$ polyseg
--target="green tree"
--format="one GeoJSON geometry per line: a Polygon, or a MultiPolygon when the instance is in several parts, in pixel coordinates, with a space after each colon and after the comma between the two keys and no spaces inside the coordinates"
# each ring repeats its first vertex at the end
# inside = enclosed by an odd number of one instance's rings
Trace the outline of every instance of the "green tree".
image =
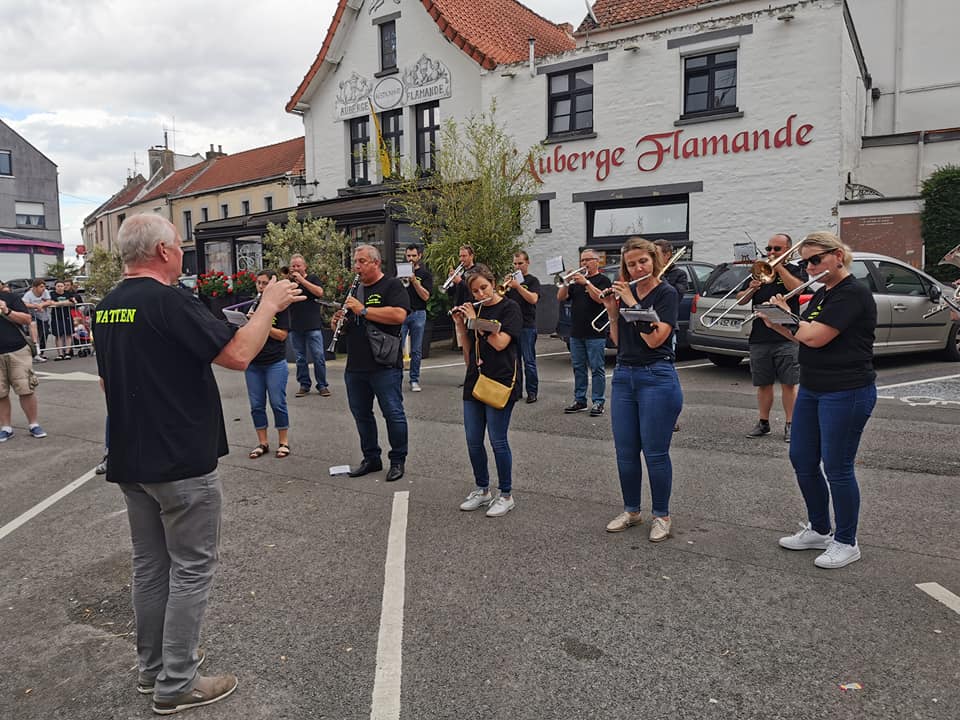
{"type": "Polygon", "coordinates": [[[451,119],[443,124],[439,143],[435,151],[436,170],[422,174],[415,168],[408,169],[395,183],[397,188],[392,197],[392,206],[420,233],[425,245],[425,261],[435,272],[439,287],[456,264],[460,245],[473,246],[478,262],[488,265],[499,279],[512,269],[512,255],[524,248],[530,239],[522,236],[522,229],[531,212],[537,189],[537,182],[527,168],[529,160],[540,155],[541,145],[522,152],[496,119],[496,104],[492,103],[488,111],[472,115],[459,125],[451,119]]]}
{"type": "Polygon", "coordinates": [[[350,237],[336,228],[335,222],[325,217],[299,220],[295,211],[291,211],[284,225],[269,223],[263,241],[265,266],[275,270],[289,264],[290,257],[295,254],[303,255],[309,272],[316,273],[319,277],[327,300],[342,301],[353,278],[350,237]]]}
{"type": "Polygon", "coordinates": [[[119,283],[123,275],[123,265],[119,253],[110,251],[101,246],[95,246],[91,252],[86,256],[87,280],[85,284],[85,289],[94,298],[102,298],[119,283]]]}
{"type": "Polygon", "coordinates": [[[53,278],[58,281],[72,280],[76,276],[80,274],[81,266],[75,262],[69,261],[60,261],[46,267],[45,276],[53,278]]]}
{"type": "Polygon", "coordinates": [[[938,265],[942,257],[960,243],[960,166],[948,165],[940,168],[924,181],[921,193],[924,200],[924,206],[921,216],[921,232],[925,247],[926,272],[943,281],[951,281],[960,276],[960,269],[952,265],[938,265]]]}

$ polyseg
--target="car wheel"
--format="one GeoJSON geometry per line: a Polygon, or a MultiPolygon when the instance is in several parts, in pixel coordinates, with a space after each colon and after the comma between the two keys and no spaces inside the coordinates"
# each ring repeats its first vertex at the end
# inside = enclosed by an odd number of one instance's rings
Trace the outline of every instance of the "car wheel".
{"type": "Polygon", "coordinates": [[[741,364],[742,358],[734,356],[721,355],[717,354],[708,354],[708,359],[715,365],[719,367],[730,368],[739,366],[741,364]]]}
{"type": "Polygon", "coordinates": [[[944,353],[947,360],[956,362],[960,361],[960,335],[957,334],[960,329],[960,324],[954,322],[948,334],[948,338],[944,353]]]}

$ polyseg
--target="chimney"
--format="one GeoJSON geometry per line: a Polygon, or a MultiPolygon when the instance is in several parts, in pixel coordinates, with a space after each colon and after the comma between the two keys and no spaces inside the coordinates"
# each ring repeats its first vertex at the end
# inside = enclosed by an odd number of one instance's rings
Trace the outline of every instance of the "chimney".
{"type": "Polygon", "coordinates": [[[218,148],[215,152],[214,146],[211,142],[210,148],[205,154],[207,160],[221,157],[225,157],[227,155],[222,150],[222,145],[218,145],[218,148]]]}
{"type": "Polygon", "coordinates": [[[568,22],[559,24],[559,28],[565,32],[569,36],[573,36],[574,28],[572,24],[568,22]]]}
{"type": "Polygon", "coordinates": [[[148,149],[149,167],[149,171],[151,177],[160,172],[164,177],[174,172],[174,152],[165,147],[156,146],[148,149]]]}

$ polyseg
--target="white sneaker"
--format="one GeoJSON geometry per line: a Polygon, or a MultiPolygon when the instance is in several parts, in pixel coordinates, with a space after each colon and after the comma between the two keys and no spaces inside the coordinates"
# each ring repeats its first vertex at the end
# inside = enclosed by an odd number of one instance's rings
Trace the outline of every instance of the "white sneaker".
{"type": "Polygon", "coordinates": [[[515,502],[511,496],[506,498],[501,495],[496,498],[486,513],[486,517],[500,517],[504,515],[515,507],[515,502]]]}
{"type": "Polygon", "coordinates": [[[486,489],[477,488],[470,493],[465,500],[459,507],[461,511],[473,511],[485,506],[490,505],[493,501],[493,495],[486,489]]]}
{"type": "Polygon", "coordinates": [[[412,392],[421,392],[422,390],[421,386],[420,386],[419,382],[412,382],[411,381],[410,386],[412,392]]]}
{"type": "Polygon", "coordinates": [[[851,545],[832,540],[827,547],[825,552],[817,557],[814,562],[817,567],[828,569],[838,569],[850,564],[861,559],[861,553],[857,544],[851,545]]]}
{"type": "Polygon", "coordinates": [[[793,535],[780,538],[778,542],[781,547],[792,550],[827,549],[833,540],[833,533],[824,535],[812,530],[810,523],[806,524],[801,524],[802,529],[793,535]]]}

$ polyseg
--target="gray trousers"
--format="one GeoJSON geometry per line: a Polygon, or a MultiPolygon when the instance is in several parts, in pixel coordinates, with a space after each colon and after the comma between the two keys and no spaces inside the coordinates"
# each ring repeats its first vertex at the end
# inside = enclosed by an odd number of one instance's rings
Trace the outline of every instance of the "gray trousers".
{"type": "Polygon", "coordinates": [[[214,471],[205,475],[171,482],[143,484],[121,484],[127,508],[133,548],[133,602],[135,612],[138,656],[141,678],[155,678],[155,699],[168,701],[192,689],[199,664],[198,647],[200,631],[217,562],[222,500],[221,483],[214,471]]]}

